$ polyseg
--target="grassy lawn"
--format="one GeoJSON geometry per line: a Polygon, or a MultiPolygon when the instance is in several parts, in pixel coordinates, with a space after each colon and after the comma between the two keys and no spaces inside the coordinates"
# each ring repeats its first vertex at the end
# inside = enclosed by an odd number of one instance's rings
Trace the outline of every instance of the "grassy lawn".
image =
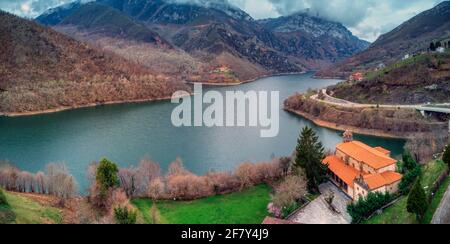
{"type": "MultiPolygon", "coordinates": [[[[170,201],[163,201],[157,202],[158,215],[159,223],[168,224],[260,224],[267,215],[267,206],[270,201],[270,196],[271,188],[266,185],[260,185],[244,191],[221,196],[215,196],[193,201],[184,202],[170,201]]],[[[145,199],[137,199],[132,201],[139,211],[144,223],[152,223],[152,219],[150,210],[153,204],[151,200],[145,199]]]]}
{"type": "Polygon", "coordinates": [[[406,211],[407,199],[407,197],[402,197],[399,202],[398,202],[389,208],[385,210],[382,214],[378,215],[376,215],[370,219],[363,223],[368,224],[418,224],[415,215],[411,214],[406,211]]]}
{"type": "Polygon", "coordinates": [[[60,212],[58,209],[44,206],[27,198],[13,194],[4,192],[6,196],[9,206],[0,206],[0,223],[31,224],[45,224],[62,223],[62,217],[60,212]]]}
{"type": "MultiPolygon", "coordinates": [[[[403,196],[398,202],[389,208],[384,210],[383,214],[376,215],[363,223],[367,224],[419,224],[414,215],[407,212],[406,208],[407,204],[407,196],[403,196]]],[[[431,162],[423,168],[422,185],[428,189],[429,189],[447,167],[441,160],[436,160],[431,162]]],[[[433,216],[450,182],[448,179],[446,182],[437,193],[434,198],[425,216],[424,223],[430,223],[433,216]]]]}
{"type": "Polygon", "coordinates": [[[431,188],[441,174],[447,169],[447,165],[442,161],[441,160],[437,160],[431,162],[425,166],[424,166],[423,170],[422,181],[422,185],[427,189],[431,188]]]}

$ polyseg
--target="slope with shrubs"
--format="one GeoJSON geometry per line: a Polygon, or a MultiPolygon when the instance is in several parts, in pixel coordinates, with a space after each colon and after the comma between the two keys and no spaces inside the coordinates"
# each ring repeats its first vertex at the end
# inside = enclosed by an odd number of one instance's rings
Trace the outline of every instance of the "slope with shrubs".
{"type": "Polygon", "coordinates": [[[376,132],[392,135],[399,137],[408,138],[417,133],[430,133],[436,131],[446,130],[448,124],[434,120],[428,120],[423,118],[418,112],[413,109],[393,108],[378,108],[375,106],[366,108],[362,107],[348,107],[329,104],[312,99],[305,95],[301,94],[297,94],[288,98],[284,103],[287,110],[304,114],[312,120],[320,121],[324,121],[330,124],[330,126],[345,130],[346,127],[359,128],[368,132],[373,132],[376,136],[376,132]]]}
{"type": "Polygon", "coordinates": [[[0,41],[2,48],[0,52],[0,113],[22,113],[83,106],[113,102],[144,100],[150,100],[170,97],[175,90],[189,89],[183,84],[163,76],[158,76],[141,66],[111,54],[95,50],[88,46],[40,25],[4,12],[0,12],[0,41]]]}
{"type": "Polygon", "coordinates": [[[427,50],[431,42],[442,40],[447,40],[450,36],[450,5],[450,1],[444,1],[431,9],[423,12],[410,19],[391,31],[381,36],[367,49],[329,68],[320,71],[317,75],[323,77],[335,77],[346,78],[352,73],[356,71],[375,69],[379,64],[385,64],[389,65],[396,62],[402,58],[407,54],[412,54],[427,50]]]}
{"type": "Polygon", "coordinates": [[[382,104],[410,104],[439,103],[450,102],[450,62],[450,53],[431,53],[429,54],[424,54],[395,63],[383,69],[377,71],[369,72],[365,80],[361,82],[356,83],[344,82],[329,89],[336,97],[359,103],[382,104]]]}

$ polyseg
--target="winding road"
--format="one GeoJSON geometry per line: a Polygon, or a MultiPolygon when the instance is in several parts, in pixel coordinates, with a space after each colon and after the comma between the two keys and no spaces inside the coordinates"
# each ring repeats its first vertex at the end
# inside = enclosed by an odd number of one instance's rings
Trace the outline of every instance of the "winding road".
{"type": "Polygon", "coordinates": [[[327,92],[326,89],[322,89],[322,94],[325,96],[324,99],[319,99],[319,94],[312,95],[310,98],[314,100],[327,103],[327,104],[339,106],[351,108],[372,108],[376,107],[385,108],[403,108],[416,109],[420,111],[426,111],[441,110],[438,112],[446,113],[450,113],[450,103],[430,104],[417,104],[413,105],[391,104],[384,104],[380,105],[376,104],[366,104],[356,103],[341,99],[330,96],[327,92]],[[445,107],[448,106],[448,108],[445,107]]]}

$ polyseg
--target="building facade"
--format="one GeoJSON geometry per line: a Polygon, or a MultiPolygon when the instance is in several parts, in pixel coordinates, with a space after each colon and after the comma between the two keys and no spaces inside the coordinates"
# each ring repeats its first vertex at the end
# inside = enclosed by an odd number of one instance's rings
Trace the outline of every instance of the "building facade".
{"type": "Polygon", "coordinates": [[[389,151],[381,147],[371,147],[361,142],[350,140],[344,138],[344,143],[337,145],[335,154],[325,158],[323,163],[328,165],[331,180],[345,192],[349,196],[356,201],[362,197],[366,197],[370,192],[393,193],[398,192],[398,186],[403,176],[397,172],[397,160],[391,158],[389,151]]]}

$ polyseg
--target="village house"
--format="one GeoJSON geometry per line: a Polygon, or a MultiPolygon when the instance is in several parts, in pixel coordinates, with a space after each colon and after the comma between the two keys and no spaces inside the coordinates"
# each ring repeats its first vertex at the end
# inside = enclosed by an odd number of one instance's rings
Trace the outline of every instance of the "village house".
{"type": "Polygon", "coordinates": [[[323,162],[328,165],[332,182],[342,189],[346,194],[356,201],[362,197],[366,197],[370,192],[393,193],[398,192],[398,186],[403,176],[397,172],[397,160],[390,157],[390,151],[380,147],[371,147],[361,142],[353,140],[350,132],[344,133],[344,143],[337,145],[335,154],[325,158],[323,162]]]}
{"type": "Polygon", "coordinates": [[[352,73],[354,74],[350,75],[349,80],[351,82],[361,82],[364,78],[364,76],[362,72],[355,72],[357,73],[352,73]]]}

